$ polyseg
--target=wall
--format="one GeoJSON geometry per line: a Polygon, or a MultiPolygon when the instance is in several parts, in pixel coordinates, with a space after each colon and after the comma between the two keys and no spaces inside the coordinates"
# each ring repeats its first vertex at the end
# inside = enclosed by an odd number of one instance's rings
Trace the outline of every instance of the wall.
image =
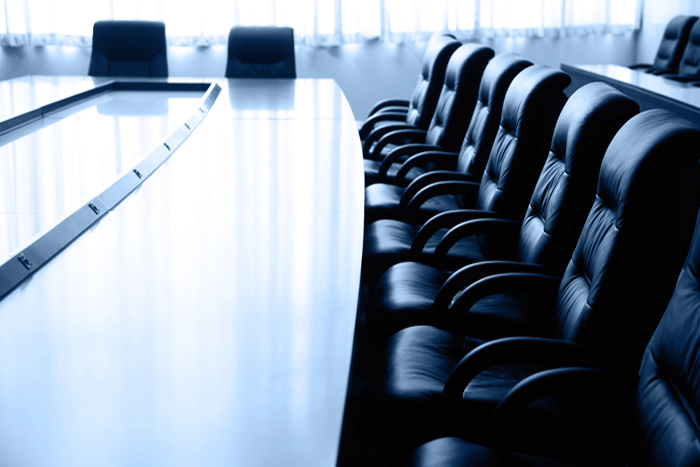
{"type": "MultiPolygon", "coordinates": [[[[319,77],[335,79],[342,88],[349,101],[357,119],[363,119],[377,100],[390,97],[408,98],[416,84],[425,43],[399,45],[371,41],[366,43],[327,48],[302,46],[296,47],[298,77],[319,77]]],[[[606,36],[566,37],[558,39],[538,38],[503,38],[481,41],[493,48],[497,53],[508,51],[516,52],[535,62],[557,67],[562,63],[613,63],[625,65],[635,61],[637,51],[636,36],[632,34],[617,36],[606,36]]],[[[42,47],[0,48],[0,79],[32,74],[59,75],[86,75],[89,63],[89,50],[70,46],[48,46],[42,47]]],[[[170,76],[223,76],[226,62],[226,45],[203,48],[181,47],[170,47],[168,55],[170,76]]]]}
{"type": "Polygon", "coordinates": [[[700,16],[700,1],[696,0],[645,0],[643,14],[643,26],[638,38],[637,48],[637,56],[640,63],[652,63],[654,59],[665,28],[669,20],[678,15],[689,15],[700,16]]]}

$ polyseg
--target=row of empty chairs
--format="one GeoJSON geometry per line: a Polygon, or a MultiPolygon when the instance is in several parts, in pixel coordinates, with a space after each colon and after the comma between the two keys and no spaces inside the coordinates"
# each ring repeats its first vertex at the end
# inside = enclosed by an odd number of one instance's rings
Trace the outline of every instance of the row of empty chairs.
{"type": "Polygon", "coordinates": [[[697,269],[700,264],[700,233],[696,223],[700,200],[700,129],[663,109],[642,112],[632,99],[604,83],[590,83],[566,98],[563,92],[571,80],[565,73],[510,54],[496,54],[477,44],[453,44],[453,37],[431,38],[415,94],[410,101],[392,100],[377,106],[361,128],[366,167],[365,228],[362,277],[369,294],[366,321],[368,335],[377,348],[363,398],[359,433],[366,443],[378,442],[388,462],[417,466],[582,465],[696,465],[700,460],[696,414],[697,404],[700,303],[697,269]],[[411,117],[431,111],[424,98],[434,75],[443,79],[428,127],[420,128],[411,117]],[[461,145],[428,138],[444,122],[460,122],[461,145]]]}
{"type": "Polygon", "coordinates": [[[700,23],[697,16],[689,16],[681,15],[673,18],[666,27],[653,64],[639,64],[631,65],[630,68],[645,71],[643,72],[665,77],[676,81],[693,83],[692,84],[700,87],[700,23]]]}
{"type": "MultiPolygon", "coordinates": [[[[163,78],[168,77],[167,47],[164,23],[151,21],[124,21],[111,20],[96,22],[93,27],[93,45],[88,73],[89,76],[144,77],[163,78]]],[[[251,27],[237,26],[230,29],[228,41],[228,52],[225,76],[229,78],[296,78],[296,73],[293,29],[288,27],[251,27]]]]}

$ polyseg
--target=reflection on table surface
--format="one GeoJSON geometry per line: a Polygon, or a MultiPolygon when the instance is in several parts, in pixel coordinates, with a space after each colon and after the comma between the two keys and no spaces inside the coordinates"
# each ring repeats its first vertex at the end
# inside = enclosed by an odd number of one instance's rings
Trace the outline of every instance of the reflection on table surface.
{"type": "MultiPolygon", "coordinates": [[[[203,122],[160,169],[112,212],[0,303],[0,465],[205,466],[335,465],[349,374],[359,280],[363,223],[363,166],[355,121],[343,94],[332,81],[297,80],[293,86],[277,87],[281,107],[276,110],[263,82],[222,81],[223,92],[203,122]]],[[[93,119],[65,118],[80,127],[93,119]]]]}
{"type": "Polygon", "coordinates": [[[186,119],[196,108],[202,92],[154,92],[150,93],[115,91],[105,93],[55,113],[48,117],[0,136],[0,248],[0,261],[4,261],[16,250],[27,245],[30,240],[100,192],[124,170],[129,170],[149,151],[186,119]]]}
{"type": "Polygon", "coordinates": [[[663,76],[658,76],[645,73],[639,70],[633,70],[629,68],[617,65],[608,64],[594,65],[574,65],[562,64],[562,70],[572,69],[590,73],[596,75],[613,79],[642,89],[647,91],[651,91],[660,95],[671,98],[681,103],[700,108],[700,88],[694,86],[664,78],[663,76]]]}

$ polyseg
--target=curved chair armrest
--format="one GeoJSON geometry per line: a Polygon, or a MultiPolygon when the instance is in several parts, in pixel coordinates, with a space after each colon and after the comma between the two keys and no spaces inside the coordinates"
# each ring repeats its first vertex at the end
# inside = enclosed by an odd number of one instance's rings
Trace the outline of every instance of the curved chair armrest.
{"type": "Polygon", "coordinates": [[[403,214],[406,222],[413,223],[419,223],[417,219],[419,209],[427,200],[436,196],[451,194],[458,196],[470,196],[475,199],[478,195],[480,184],[470,181],[457,181],[451,180],[447,181],[437,182],[427,186],[422,189],[409,201],[403,214]]]}
{"type": "Polygon", "coordinates": [[[438,165],[442,168],[448,171],[455,170],[457,166],[457,161],[460,153],[435,150],[430,150],[418,153],[408,158],[401,166],[396,176],[396,183],[399,185],[405,185],[405,178],[412,168],[421,165],[429,163],[434,163],[438,165]]]}
{"type": "Polygon", "coordinates": [[[482,344],[464,356],[452,371],[443,389],[443,396],[454,401],[461,401],[463,393],[467,386],[478,374],[492,366],[523,361],[551,364],[552,368],[576,366],[593,367],[600,367],[600,361],[585,346],[573,342],[554,339],[531,337],[512,337],[499,339],[482,344]]]}
{"type": "Polygon", "coordinates": [[[631,64],[633,65],[629,65],[628,68],[636,70],[642,70],[647,69],[652,67],[652,65],[650,64],[631,64]]]}
{"type": "Polygon", "coordinates": [[[578,399],[605,392],[606,397],[617,397],[619,404],[623,405],[629,403],[636,388],[638,380],[637,375],[608,369],[576,366],[551,369],[536,373],[524,379],[515,385],[499,403],[492,413],[490,424],[494,432],[502,433],[505,428],[515,424],[517,415],[530,404],[548,396],[563,396],[567,399],[578,399]],[[618,391],[609,391],[613,387],[618,391]]]}
{"type": "MultiPolygon", "coordinates": [[[[371,147],[386,135],[394,131],[409,130],[417,130],[417,128],[404,122],[402,123],[396,122],[398,123],[392,123],[380,126],[373,129],[371,131],[364,140],[362,148],[364,158],[371,158],[373,153],[371,147]]],[[[381,151],[378,154],[380,158],[381,151]]]]}
{"type": "Polygon", "coordinates": [[[402,161],[406,156],[410,156],[425,151],[441,149],[439,147],[422,143],[410,143],[401,145],[395,148],[383,159],[379,169],[379,176],[384,178],[393,163],[402,161]]]}
{"type": "Polygon", "coordinates": [[[508,219],[491,219],[480,219],[466,222],[458,225],[450,229],[437,246],[433,258],[434,263],[438,268],[446,258],[450,250],[459,240],[473,235],[486,234],[511,234],[516,243],[522,226],[521,222],[508,219]]]}
{"type": "Polygon", "coordinates": [[[552,298],[556,297],[561,280],[560,277],[542,273],[524,272],[511,272],[488,276],[473,283],[465,289],[459,292],[450,300],[451,304],[447,312],[447,322],[455,321],[460,314],[471,309],[474,304],[485,297],[498,293],[545,293],[550,294],[552,298]]]}
{"type": "Polygon", "coordinates": [[[377,102],[373,107],[369,113],[368,117],[370,117],[382,109],[386,107],[395,106],[400,107],[404,107],[409,108],[410,104],[409,100],[405,99],[384,99],[377,102]]]}
{"type": "Polygon", "coordinates": [[[436,170],[421,175],[411,182],[405,190],[400,201],[399,208],[399,212],[404,213],[408,204],[415,195],[423,188],[434,183],[442,181],[468,181],[477,183],[480,181],[470,174],[466,174],[453,171],[448,171],[436,170]]]}
{"type": "MultiPolygon", "coordinates": [[[[532,263],[525,263],[513,261],[482,261],[467,265],[452,274],[442,286],[439,290],[434,302],[432,310],[435,315],[436,319],[442,322],[446,321],[448,311],[454,299],[461,290],[481,280],[494,275],[509,273],[522,273],[543,274],[547,272],[544,266],[532,263]]],[[[461,313],[468,312],[468,309],[464,308],[461,313]]],[[[471,222],[479,222],[483,219],[479,219],[471,222]]]]}
{"type": "Polygon", "coordinates": [[[424,143],[427,132],[414,128],[409,129],[400,129],[388,132],[381,137],[373,148],[368,148],[368,158],[375,160],[382,160],[383,158],[381,154],[385,147],[390,144],[397,144],[424,143]],[[405,143],[406,140],[410,143],[405,143]]]}
{"type": "Polygon", "coordinates": [[[411,246],[411,255],[415,260],[419,257],[428,240],[437,232],[441,229],[446,228],[450,228],[456,225],[473,219],[486,218],[498,218],[502,216],[499,213],[491,211],[476,210],[468,209],[445,211],[434,216],[425,223],[424,223],[415,236],[411,246]]]}
{"type": "Polygon", "coordinates": [[[404,114],[393,112],[383,112],[372,116],[365,121],[359,131],[360,138],[364,140],[370,133],[378,122],[388,121],[401,122],[405,122],[407,116],[404,114]]]}

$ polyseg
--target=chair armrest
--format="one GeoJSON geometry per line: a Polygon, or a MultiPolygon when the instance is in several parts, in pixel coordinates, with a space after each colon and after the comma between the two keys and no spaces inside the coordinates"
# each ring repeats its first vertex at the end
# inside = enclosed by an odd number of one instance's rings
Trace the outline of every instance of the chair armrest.
{"type": "Polygon", "coordinates": [[[409,172],[414,167],[430,163],[434,163],[446,170],[455,170],[457,166],[457,162],[459,155],[459,153],[435,150],[433,151],[423,151],[408,158],[401,166],[396,176],[396,183],[399,185],[405,185],[405,178],[409,172]]]}
{"type": "MultiPolygon", "coordinates": [[[[402,123],[397,122],[380,126],[373,129],[371,131],[364,140],[363,145],[363,158],[371,158],[372,151],[372,146],[387,134],[394,131],[407,130],[416,130],[417,128],[404,122],[402,123]]],[[[381,154],[381,150],[380,152],[377,154],[381,154]]]]}
{"type": "Polygon", "coordinates": [[[377,102],[373,107],[370,112],[368,116],[369,117],[373,115],[377,112],[386,107],[395,106],[409,108],[410,104],[409,100],[403,99],[385,99],[377,102]]]}
{"type": "MultiPolygon", "coordinates": [[[[532,263],[525,263],[513,261],[483,261],[467,265],[452,274],[442,286],[436,296],[432,310],[436,317],[441,323],[446,321],[448,311],[456,295],[466,287],[470,286],[481,280],[494,275],[509,273],[525,273],[542,274],[546,272],[546,267],[532,263]]],[[[481,220],[469,221],[470,222],[480,222],[481,220]]],[[[466,308],[461,313],[468,312],[466,308]]]]}
{"type": "Polygon", "coordinates": [[[458,225],[450,229],[437,246],[433,258],[434,263],[438,268],[446,258],[450,250],[459,240],[473,235],[486,234],[510,234],[513,238],[513,243],[517,242],[522,225],[521,222],[508,219],[481,219],[469,221],[458,225]]]}
{"type": "Polygon", "coordinates": [[[421,227],[414,238],[411,247],[411,255],[414,260],[418,259],[429,239],[442,228],[450,228],[458,224],[474,219],[491,217],[496,218],[501,217],[500,213],[490,211],[463,209],[461,210],[446,211],[432,217],[421,227]]]}
{"type": "Polygon", "coordinates": [[[477,183],[480,181],[470,174],[466,174],[452,171],[443,171],[437,170],[420,175],[408,185],[401,198],[399,206],[399,212],[405,212],[408,204],[413,197],[423,188],[434,183],[442,181],[468,181],[477,183]]]}
{"type": "Polygon", "coordinates": [[[419,209],[427,200],[436,196],[451,194],[458,196],[471,196],[474,200],[478,195],[480,184],[469,181],[452,181],[447,181],[437,182],[427,186],[422,189],[409,201],[403,214],[405,221],[411,223],[420,223],[417,219],[419,209]]]}
{"type": "Polygon", "coordinates": [[[555,299],[561,281],[560,277],[538,272],[511,272],[500,274],[494,274],[477,281],[455,295],[447,312],[447,322],[456,321],[460,314],[471,309],[474,304],[483,298],[498,293],[548,293],[555,299]]]}
{"type": "Polygon", "coordinates": [[[631,64],[633,65],[629,65],[628,68],[636,70],[641,70],[650,68],[653,66],[650,64],[631,64]]]}
{"type": "Polygon", "coordinates": [[[366,120],[363,124],[359,131],[360,138],[363,140],[368,136],[374,127],[378,122],[386,121],[405,122],[407,116],[404,114],[393,112],[384,112],[377,114],[373,115],[366,120]]]}
{"type": "Polygon", "coordinates": [[[613,397],[618,396],[619,404],[627,404],[631,400],[638,382],[638,375],[608,369],[588,367],[564,367],[541,371],[522,380],[513,387],[499,403],[492,413],[490,425],[494,432],[502,433],[510,426],[515,425],[517,415],[530,404],[548,396],[561,396],[568,401],[574,401],[583,397],[589,398],[604,391],[606,397],[613,397]],[[611,388],[617,389],[619,394],[614,393],[611,388]]]}
{"type": "Polygon", "coordinates": [[[443,397],[454,402],[461,401],[463,393],[469,383],[481,372],[493,366],[523,361],[550,364],[552,368],[576,366],[591,367],[600,367],[601,360],[597,358],[583,345],[568,341],[533,337],[514,337],[494,340],[483,344],[474,349],[461,359],[452,371],[443,389],[443,397]]]}
{"type": "Polygon", "coordinates": [[[394,149],[383,159],[379,169],[378,175],[381,177],[385,177],[392,164],[404,160],[406,156],[410,156],[425,151],[440,149],[439,147],[421,143],[410,143],[408,144],[404,144],[399,146],[394,149]]]}
{"type": "Polygon", "coordinates": [[[411,129],[400,129],[389,132],[385,134],[379,139],[374,147],[368,149],[368,158],[375,160],[382,160],[383,158],[381,154],[385,147],[390,144],[397,144],[424,143],[427,132],[423,130],[413,128],[411,129]],[[410,143],[405,143],[406,140],[410,143]]]}

